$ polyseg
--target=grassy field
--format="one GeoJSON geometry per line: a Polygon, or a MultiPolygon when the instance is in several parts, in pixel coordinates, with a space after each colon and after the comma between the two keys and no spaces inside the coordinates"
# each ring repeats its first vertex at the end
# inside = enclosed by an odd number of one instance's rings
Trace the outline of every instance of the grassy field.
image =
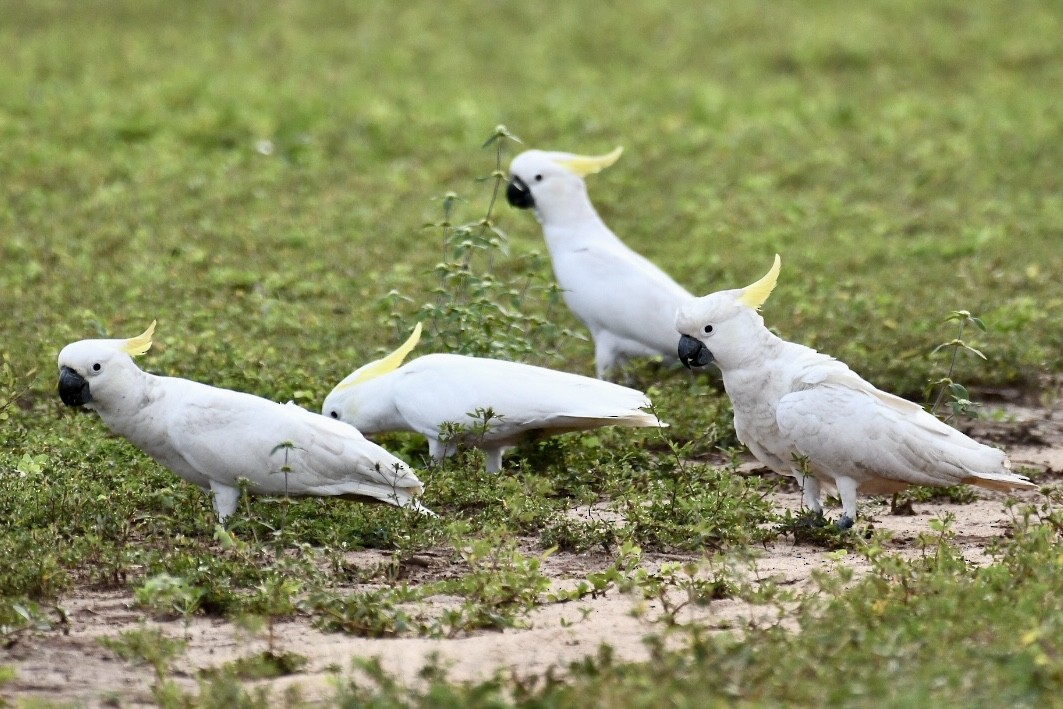
{"type": "MultiPolygon", "coordinates": [[[[426,304],[461,302],[462,308],[434,318],[421,351],[477,345],[583,374],[593,374],[593,349],[572,316],[550,298],[551,276],[539,228],[530,215],[497,204],[492,215],[507,240],[475,250],[471,282],[441,281],[443,196],[458,193],[455,221],[476,222],[488,208],[496,152],[484,143],[502,123],[524,143],[506,142],[504,162],[526,146],[597,154],[623,144],[620,163],[588,181],[593,201],[615,232],[697,294],[745,285],[764,273],[776,251],[784,258],[780,284],[762,312],[776,333],[834,354],[881,387],[918,399],[948,365],[929,351],[956,334],[948,313],[968,309],[989,326],[970,340],[989,360],[962,359],[957,378],[984,391],[1007,388],[1046,404],[1063,369],[1063,101],[1063,9],[1054,1],[699,2],[601,3],[85,2],[12,1],[0,21],[0,485],[0,639],[61,632],[56,608],[78,588],[126,589],[144,612],[345,619],[347,633],[450,635],[511,626],[545,598],[535,554],[603,549],[619,560],[639,550],[740,554],[781,534],[765,480],[733,475],[729,405],[711,381],[645,368],[634,374],[672,426],[667,435],[610,431],[527,446],[498,477],[485,476],[475,453],[423,474],[438,521],[335,501],[247,502],[226,537],[215,538],[208,499],[107,431],[97,417],[65,409],[56,397],[55,355],[69,341],[98,336],[133,336],[157,318],[156,343],[142,367],[317,409],[331,386],[357,366],[402,340],[426,304]],[[343,596],[344,552],[362,548],[384,549],[398,560],[440,546],[455,553],[453,579],[343,596]],[[415,622],[402,617],[401,600],[445,591],[469,598],[458,617],[415,622]],[[571,520],[567,509],[601,502],[629,521],[623,528],[571,520]],[[476,548],[494,561],[479,566],[460,551],[476,548]],[[461,325],[490,317],[491,336],[461,325]]],[[[977,569],[957,558],[947,527],[931,539],[921,561],[906,561],[867,542],[874,573],[850,585],[825,577],[820,592],[787,604],[794,628],[719,635],[688,629],[684,652],[661,649],[647,666],[600,659],[570,670],[569,679],[515,687],[502,679],[472,688],[436,680],[423,696],[390,685],[342,688],[336,702],[489,704],[504,697],[533,706],[746,703],[980,703],[1037,704],[1063,690],[1063,567],[1057,492],[977,569]]],[[[395,435],[380,440],[417,466],[427,453],[422,439],[395,435]]],[[[597,582],[646,588],[652,582],[628,570],[597,582]]],[[[160,671],[158,701],[178,706],[182,700],[160,671]]]]}

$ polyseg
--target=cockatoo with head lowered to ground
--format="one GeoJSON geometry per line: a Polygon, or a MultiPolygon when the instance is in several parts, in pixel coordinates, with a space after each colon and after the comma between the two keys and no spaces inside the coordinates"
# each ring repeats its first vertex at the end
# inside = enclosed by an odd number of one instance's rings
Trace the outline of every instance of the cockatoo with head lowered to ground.
{"type": "Polygon", "coordinates": [[[339,383],[325,399],[322,414],[351,424],[366,434],[409,430],[428,437],[430,455],[437,461],[455,452],[457,442],[485,451],[487,471],[500,471],[503,451],[526,439],[611,425],[630,427],[664,426],[654,415],[643,410],[651,401],[640,391],[582,376],[514,362],[449,354],[429,354],[400,366],[419,339],[421,327],[418,323],[409,339],[392,354],[361,367],[339,383]],[[459,435],[448,441],[443,433],[447,422],[460,425],[459,435]]]}
{"type": "Polygon", "coordinates": [[[714,293],[682,306],[676,314],[679,359],[688,367],[715,363],[722,372],[725,389],[733,405],[735,433],[760,462],[779,473],[795,476],[801,482],[807,507],[821,514],[820,482],[833,483],[841,498],[843,515],[837,524],[843,529],[852,526],[857,513],[857,493],[885,494],[899,491],[911,485],[945,486],[969,484],[995,490],[1037,489],[1026,477],[1012,473],[1005,452],[979,443],[937,419],[917,404],[879,390],[850,370],[845,364],[805,346],[781,340],[766,328],[758,311],[775,286],[781,264],[777,255],[773,267],[763,279],[745,288],[714,293]]]}
{"type": "Polygon", "coordinates": [[[613,164],[620,156],[621,148],[611,153],[598,157],[579,156],[570,153],[530,150],[517,155],[511,163],[507,199],[514,207],[532,209],[542,228],[556,278],[568,307],[591,332],[594,341],[597,376],[602,378],[631,358],[661,356],[668,362],[675,362],[674,315],[679,306],[694,297],[655,265],[626,246],[602,221],[589,199],[583,178],[613,164]]]}
{"type": "Polygon", "coordinates": [[[235,511],[239,496],[238,479],[247,479],[252,494],[303,496],[334,496],[380,502],[426,511],[414,498],[422,493],[422,484],[404,462],[363,437],[357,430],[291,404],[284,405],[258,397],[178,378],[156,376],[140,370],[132,359],[150,349],[155,322],[143,334],[131,339],[90,339],[68,344],[59,355],[59,394],[65,404],[95,410],[112,431],[122,436],[183,479],[213,493],[213,506],[221,524],[235,511]]]}

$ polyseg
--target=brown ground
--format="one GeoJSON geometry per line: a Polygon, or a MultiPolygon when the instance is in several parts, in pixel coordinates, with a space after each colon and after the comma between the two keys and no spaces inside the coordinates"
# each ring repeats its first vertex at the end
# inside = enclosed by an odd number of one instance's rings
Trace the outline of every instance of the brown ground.
{"type": "MultiPolygon", "coordinates": [[[[486,678],[501,667],[524,675],[591,654],[604,642],[612,646],[617,657],[639,660],[648,654],[642,639],[655,628],[632,614],[636,600],[613,591],[602,598],[544,606],[529,618],[529,628],[447,640],[409,638],[372,640],[319,632],[302,620],[278,625],[278,647],[310,658],[305,672],[270,682],[273,697],[280,698],[284,688],[297,684],[304,699],[323,698],[333,694],[335,674],[348,675],[351,657],[379,656],[385,669],[410,682],[434,652],[450,667],[452,679],[486,678]]],[[[157,624],[135,607],[128,592],[85,592],[61,599],[70,621],[68,633],[52,632],[22,638],[0,652],[0,665],[15,668],[18,676],[4,688],[5,699],[31,698],[93,706],[151,704],[152,670],[124,662],[100,646],[96,639],[147,624],[164,626],[169,635],[188,638],[188,649],[177,664],[177,679],[184,689],[194,691],[196,672],[264,649],[263,641],[246,639],[231,623],[221,619],[195,617],[187,627],[180,621],[157,624]]],[[[915,553],[917,534],[929,531],[928,520],[951,512],[955,517],[956,541],[970,561],[982,561],[987,543],[1004,533],[1011,522],[1001,494],[979,492],[980,500],[966,505],[931,503],[917,504],[915,516],[892,516],[886,504],[869,504],[861,513],[878,528],[891,531],[893,549],[915,553]]],[[[1009,407],[1009,420],[1004,423],[977,423],[971,428],[978,438],[995,440],[1007,449],[1015,466],[1046,472],[1051,479],[1063,471],[1063,413],[1057,405],[1054,409],[1009,407]]],[[[829,565],[826,551],[781,539],[761,553],[750,573],[801,587],[808,584],[811,570],[829,565]]],[[[546,571],[559,584],[605,566],[609,560],[600,554],[557,554],[548,559],[546,571]]],[[[759,611],[734,600],[721,600],[692,612],[713,627],[727,627],[759,611]]],[[[800,497],[794,492],[780,492],[775,495],[778,506],[797,508],[800,497]]],[[[381,554],[368,551],[351,559],[368,566],[380,562],[381,554]]],[[[429,558],[429,570],[444,571],[445,557],[429,558]]],[[[860,569],[863,560],[851,553],[841,562],[860,569]]],[[[1021,501],[1037,501],[1037,492],[1016,495],[1021,501]]],[[[659,563],[663,557],[646,557],[647,563],[659,563]]],[[[648,617],[654,616],[653,604],[647,604],[648,617]]]]}

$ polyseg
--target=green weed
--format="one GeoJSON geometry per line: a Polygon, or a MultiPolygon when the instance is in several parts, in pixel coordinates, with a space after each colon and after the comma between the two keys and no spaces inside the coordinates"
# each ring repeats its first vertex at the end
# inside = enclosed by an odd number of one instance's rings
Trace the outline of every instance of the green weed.
{"type": "Polygon", "coordinates": [[[610,506],[625,521],[620,535],[644,547],[665,550],[717,550],[767,541],[774,536],[769,527],[774,518],[764,482],[759,479],[739,476],[733,470],[683,462],[683,456],[677,453],[676,458],[660,458],[654,475],[645,481],[646,487],[642,492],[632,485],[618,494],[610,506]]]}
{"type": "Polygon", "coordinates": [[[155,699],[161,706],[175,706],[183,694],[170,677],[173,662],[184,653],[186,646],[185,641],[171,638],[161,629],[141,628],[121,632],[117,636],[100,638],[99,643],[125,660],[136,663],[149,665],[154,673],[152,692],[155,699]]]}
{"type": "MultiPolygon", "coordinates": [[[[560,306],[560,290],[544,273],[544,258],[537,250],[517,256],[510,255],[509,240],[497,223],[496,209],[507,175],[503,160],[507,144],[520,142],[504,125],[498,125],[482,147],[495,149],[495,164],[490,176],[481,179],[489,182],[490,192],[484,216],[472,221],[456,223],[457,207],[463,200],[452,191],[440,198],[443,214],[441,221],[428,224],[426,228],[439,229],[442,242],[442,258],[428,274],[439,282],[432,292],[433,300],[420,306],[412,319],[427,322],[426,340],[429,347],[444,352],[505,359],[543,361],[561,338],[583,338],[567,328],[559,326],[551,313],[560,306]]],[[[392,289],[380,303],[389,308],[414,300],[392,289]]],[[[388,316],[400,333],[408,328],[409,316],[393,309],[388,316]]]]}
{"type": "Polygon", "coordinates": [[[936,414],[939,407],[947,398],[951,413],[945,420],[964,415],[974,416],[973,408],[977,405],[971,401],[967,388],[953,379],[960,352],[966,352],[985,361],[987,356],[963,340],[964,331],[969,324],[984,333],[987,329],[983,321],[967,311],[954,311],[945,321],[958,323],[958,331],[954,338],[935,347],[931,352],[932,356],[942,351],[951,351],[947,373],[942,378],[928,383],[926,391],[928,395],[936,388],[938,392],[930,408],[931,412],[936,414]]]}

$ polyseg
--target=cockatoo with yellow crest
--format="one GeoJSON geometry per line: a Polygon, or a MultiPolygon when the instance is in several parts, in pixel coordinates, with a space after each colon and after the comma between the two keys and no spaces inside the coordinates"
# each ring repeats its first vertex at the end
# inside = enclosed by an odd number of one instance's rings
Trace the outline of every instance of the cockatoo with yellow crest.
{"type": "Polygon", "coordinates": [[[875,388],[841,362],[808,347],[780,339],[767,329],[758,311],[775,286],[780,269],[779,256],[767,276],[746,288],[716,292],[681,306],[676,315],[679,359],[688,367],[715,363],[722,372],[723,382],[734,409],[734,425],[737,436],[761,463],[779,473],[795,476],[802,484],[805,504],[815,513],[821,513],[820,488],[822,481],[836,486],[842,503],[841,529],[851,527],[857,515],[857,493],[886,494],[901,491],[910,485],[945,486],[968,484],[994,490],[1037,489],[1029,479],[1010,471],[1010,462],[1003,451],[977,442],[937,419],[918,405],[875,388]]]}
{"type": "Polygon", "coordinates": [[[608,154],[596,157],[580,156],[569,153],[530,150],[517,155],[511,162],[506,198],[515,208],[532,209],[542,228],[556,279],[568,308],[591,332],[594,343],[597,376],[601,379],[633,357],[661,357],[667,362],[675,362],[674,314],[679,306],[692,300],[693,296],[654,264],[625,245],[602,220],[589,199],[584,178],[613,164],[621,155],[621,147],[608,154]]]}
{"type": "Polygon", "coordinates": [[[407,341],[390,355],[361,367],[339,383],[325,399],[322,414],[351,424],[366,434],[400,431],[413,431],[428,438],[430,456],[437,461],[455,452],[457,443],[483,449],[488,472],[500,471],[503,451],[525,440],[541,436],[613,425],[627,427],[654,427],[664,425],[651,413],[641,410],[651,403],[641,391],[587,377],[514,362],[451,354],[427,354],[402,365],[420,338],[421,326],[419,322],[407,341]],[[458,436],[447,437],[446,423],[458,425],[458,436]]]}
{"type": "Polygon", "coordinates": [[[142,371],[132,360],[150,349],[155,322],[142,335],[128,339],[87,339],[67,345],[59,354],[59,395],[65,404],[97,411],[107,426],[183,479],[213,493],[213,506],[221,524],[235,511],[239,495],[238,479],[247,479],[252,495],[333,496],[381,502],[427,511],[414,499],[423,492],[421,483],[404,462],[363,437],[357,430],[289,403],[285,405],[245,393],[218,388],[180,378],[157,376],[142,371]]]}

